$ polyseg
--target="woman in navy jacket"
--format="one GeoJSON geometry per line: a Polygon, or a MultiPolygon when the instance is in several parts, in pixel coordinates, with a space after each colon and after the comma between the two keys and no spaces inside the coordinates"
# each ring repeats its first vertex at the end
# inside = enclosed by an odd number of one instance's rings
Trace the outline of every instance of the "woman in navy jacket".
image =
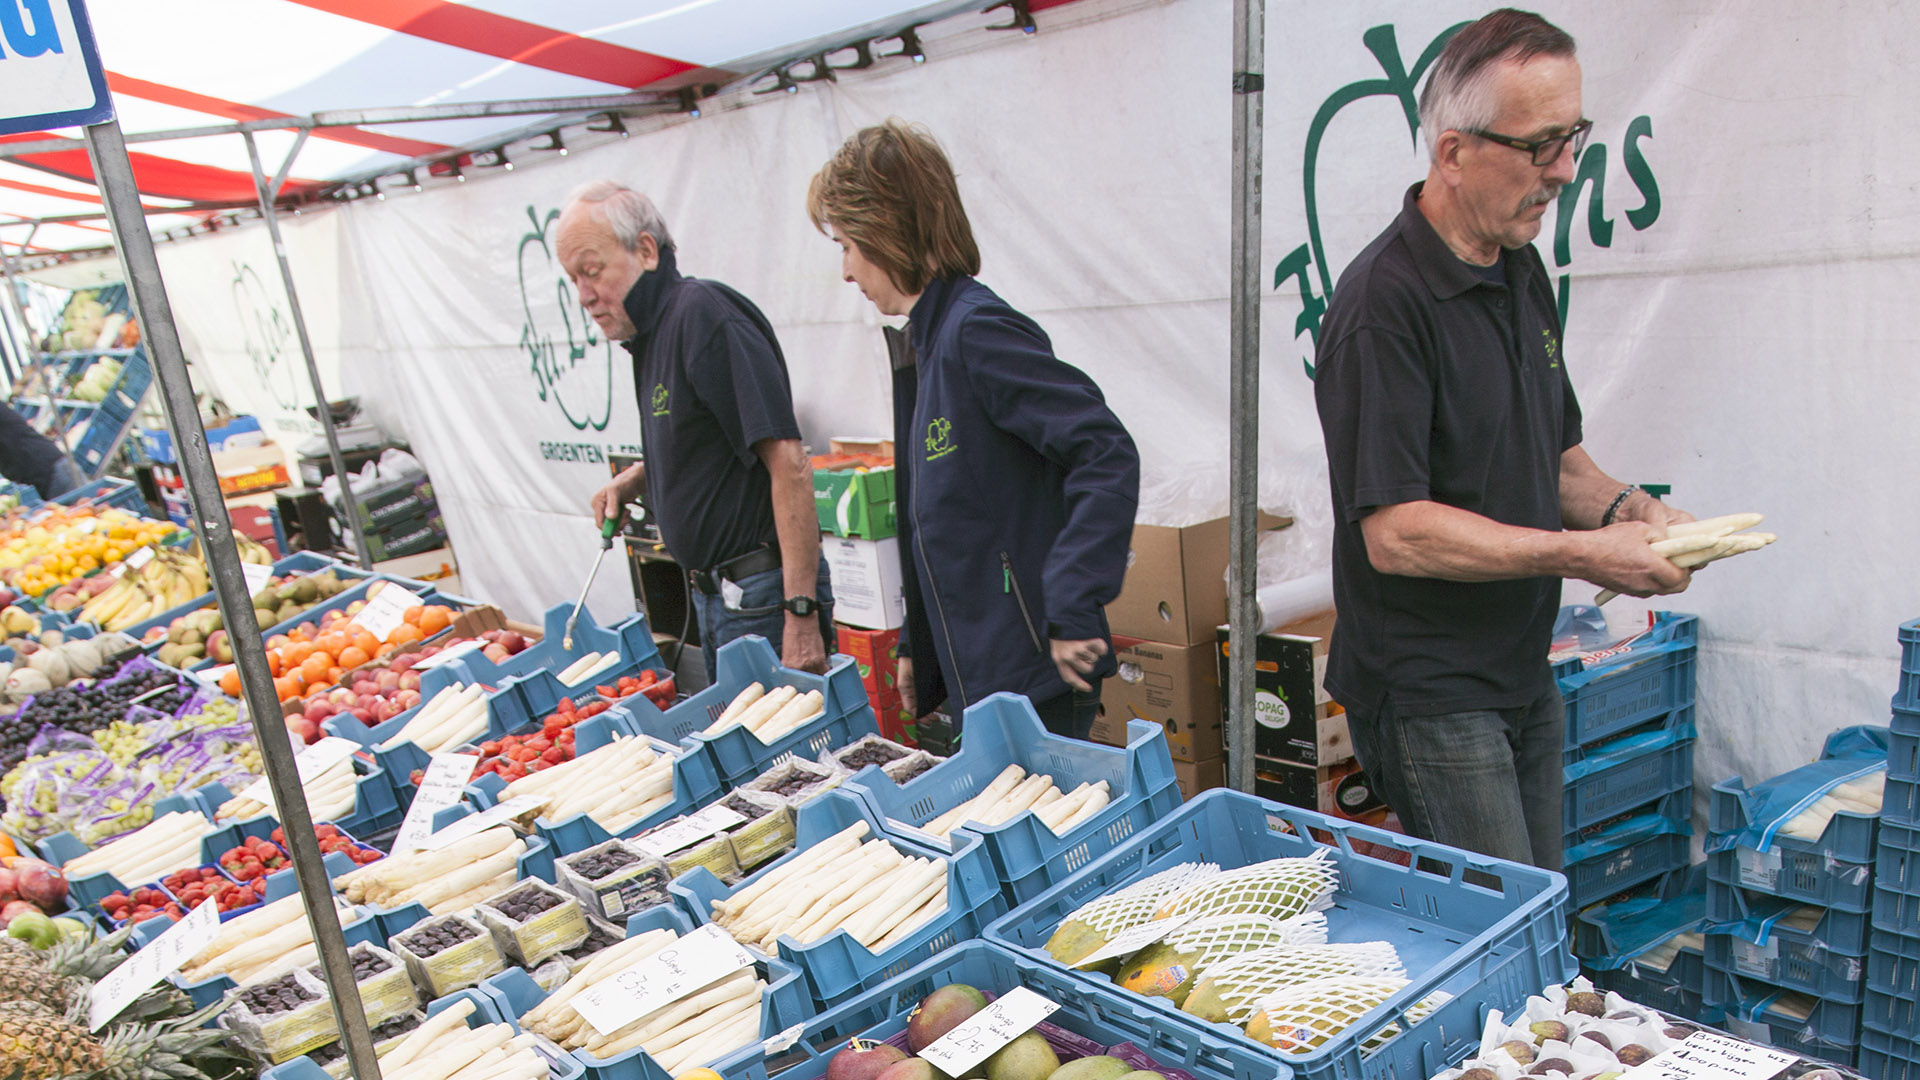
{"type": "Polygon", "coordinates": [[[979,256],[948,159],[926,132],[892,120],[855,133],[811,182],[809,216],[843,249],[843,274],[885,315],[907,315],[909,349],[897,350],[895,366],[896,496],[908,614],[899,644],[903,704],[918,715],[947,699],[956,712],[998,690],[1029,696],[1050,731],[1085,739],[1097,713],[1099,682],[1116,668],[1103,607],[1121,591],[1138,495],[1139,463],[1132,439],[1086,374],[1056,358],[1044,331],[977,281],[979,256]]]}

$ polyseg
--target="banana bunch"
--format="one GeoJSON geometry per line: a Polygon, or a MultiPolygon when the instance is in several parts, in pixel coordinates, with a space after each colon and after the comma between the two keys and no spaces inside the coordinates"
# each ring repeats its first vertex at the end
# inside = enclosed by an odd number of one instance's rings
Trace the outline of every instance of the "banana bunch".
{"type": "Polygon", "coordinates": [[[275,561],[271,552],[261,544],[250,537],[236,530],[233,535],[243,563],[262,565],[270,565],[275,561]]]}
{"type": "Polygon", "coordinates": [[[123,571],[117,581],[81,606],[76,617],[109,631],[125,629],[204,595],[210,591],[210,584],[203,564],[197,558],[169,548],[155,547],[153,557],[136,569],[123,571]]]}

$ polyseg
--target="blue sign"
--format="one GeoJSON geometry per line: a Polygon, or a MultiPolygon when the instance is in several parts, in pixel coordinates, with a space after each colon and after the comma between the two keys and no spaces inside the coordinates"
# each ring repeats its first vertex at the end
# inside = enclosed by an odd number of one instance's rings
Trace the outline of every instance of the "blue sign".
{"type": "Polygon", "coordinates": [[[112,102],[83,0],[0,0],[0,135],[93,124],[113,118],[112,102]]]}

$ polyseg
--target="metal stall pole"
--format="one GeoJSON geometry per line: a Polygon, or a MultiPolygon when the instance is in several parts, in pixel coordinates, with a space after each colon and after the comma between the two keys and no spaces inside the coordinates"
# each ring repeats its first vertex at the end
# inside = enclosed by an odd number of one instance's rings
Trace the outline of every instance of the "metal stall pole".
{"type": "Polygon", "coordinates": [[[199,414],[151,237],[148,233],[124,139],[115,119],[84,128],[89,155],[153,366],[220,611],[229,634],[247,708],[284,833],[353,1074],[359,1080],[379,1080],[380,1073],[345,942],[271,674],[199,414]]]}
{"type": "Polygon", "coordinates": [[[305,321],[278,224],[274,200],[306,135],[303,130],[279,176],[270,188],[252,130],[241,130],[251,163],[258,198],[279,267],[291,314],[316,400],[319,419],[328,445],[330,461],[340,486],[343,519],[352,529],[358,561],[362,569],[371,571],[373,567],[366,535],[366,525],[354,511],[355,505],[347,472],[305,321]]]}
{"type": "Polygon", "coordinates": [[[1232,763],[1231,787],[1250,794],[1254,787],[1254,643],[1260,629],[1256,597],[1259,410],[1260,197],[1263,147],[1262,93],[1264,88],[1264,0],[1235,0],[1233,27],[1232,201],[1230,321],[1231,388],[1230,487],[1228,739],[1232,763]]]}

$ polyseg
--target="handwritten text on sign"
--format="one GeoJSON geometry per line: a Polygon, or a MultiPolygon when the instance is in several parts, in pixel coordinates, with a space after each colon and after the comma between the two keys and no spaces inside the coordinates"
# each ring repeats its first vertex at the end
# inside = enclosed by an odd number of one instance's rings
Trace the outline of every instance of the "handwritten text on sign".
{"type": "Polygon", "coordinates": [[[258,594],[270,581],[273,575],[273,567],[269,564],[243,563],[241,567],[246,590],[251,595],[258,594]]]}
{"type": "Polygon", "coordinates": [[[650,854],[662,858],[748,820],[744,815],[724,805],[717,803],[674,824],[635,840],[635,845],[650,854]]]}
{"type": "Polygon", "coordinates": [[[1619,1080],[1765,1080],[1778,1074],[1798,1060],[1796,1055],[1772,1050],[1703,1031],[1696,1033],[1645,1063],[1627,1071],[1619,1080]]]}
{"type": "Polygon", "coordinates": [[[936,1041],[920,1050],[919,1055],[950,1076],[962,1076],[1059,1009],[1060,1005],[1021,985],[1009,990],[985,1009],[966,1020],[936,1041]]]}
{"type": "Polygon", "coordinates": [[[212,942],[220,928],[218,900],[208,899],[134,955],[121,963],[91,988],[89,1006],[90,1028],[97,1031],[161,979],[179,969],[181,965],[212,942]]]}
{"type": "Polygon", "coordinates": [[[433,755],[423,775],[417,792],[394,842],[394,854],[414,851],[422,847],[432,831],[432,822],[437,812],[458,803],[480,755],[442,753],[433,755]]]}
{"type": "Polygon", "coordinates": [[[523,795],[514,797],[471,816],[460,819],[427,837],[421,846],[427,850],[437,850],[479,833],[495,825],[502,824],[545,805],[551,799],[543,795],[523,795]]]}
{"type": "Polygon", "coordinates": [[[656,954],[603,981],[572,999],[573,1008],[597,1031],[606,1035],[645,1015],[712,984],[753,963],[753,957],[718,926],[706,924],[656,954]]]}
{"type": "Polygon", "coordinates": [[[419,596],[398,585],[389,582],[354,617],[354,621],[381,641],[386,641],[393,631],[403,623],[405,613],[412,608],[421,606],[423,602],[419,596]]]}
{"type": "MultiPolygon", "coordinates": [[[[295,761],[299,781],[304,786],[359,750],[359,744],[351,740],[335,736],[330,736],[300,751],[295,761]]],[[[271,803],[271,790],[267,778],[262,776],[241,792],[238,797],[261,803],[271,803]]]]}

